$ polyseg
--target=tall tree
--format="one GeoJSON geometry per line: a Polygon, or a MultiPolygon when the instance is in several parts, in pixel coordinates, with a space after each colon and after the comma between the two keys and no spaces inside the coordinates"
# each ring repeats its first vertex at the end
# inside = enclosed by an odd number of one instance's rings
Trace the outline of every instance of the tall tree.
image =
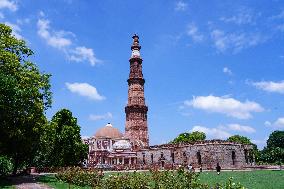
{"type": "Polygon", "coordinates": [[[0,153],[12,158],[14,165],[13,173],[16,173],[18,167],[24,164],[29,164],[38,148],[38,147],[42,125],[46,122],[44,112],[51,104],[51,96],[49,80],[50,75],[41,73],[36,65],[29,61],[28,59],[34,52],[26,46],[25,41],[15,38],[12,34],[12,30],[7,26],[3,24],[0,24],[0,136],[0,153]]]}
{"type": "Polygon", "coordinates": [[[236,135],[232,135],[234,136],[231,136],[226,140],[232,142],[237,142],[243,144],[252,144],[249,138],[248,138],[244,136],[236,135]]]}
{"type": "Polygon", "coordinates": [[[284,150],[284,131],[275,131],[271,133],[267,141],[267,147],[270,148],[277,148],[275,147],[283,148],[284,150]]]}
{"type": "Polygon", "coordinates": [[[77,119],[72,116],[72,112],[66,109],[62,109],[55,114],[49,124],[47,124],[41,139],[41,149],[40,151],[41,155],[40,159],[40,164],[47,166],[70,166],[77,165],[84,160],[87,156],[88,150],[88,145],[84,144],[81,138],[80,131],[80,127],[77,123],[77,119]]]}
{"type": "Polygon", "coordinates": [[[206,134],[202,132],[196,131],[195,131],[191,133],[182,133],[171,142],[174,143],[183,143],[190,142],[201,141],[206,139],[206,134]]]}
{"type": "Polygon", "coordinates": [[[260,159],[265,162],[273,163],[277,162],[280,163],[284,161],[284,131],[275,131],[271,133],[267,141],[267,147],[266,147],[261,151],[261,155],[260,159]]]}

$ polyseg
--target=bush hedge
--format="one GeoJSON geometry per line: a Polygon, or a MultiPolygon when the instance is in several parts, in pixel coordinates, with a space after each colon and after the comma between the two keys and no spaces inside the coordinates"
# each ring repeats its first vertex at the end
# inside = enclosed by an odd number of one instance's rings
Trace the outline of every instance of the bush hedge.
{"type": "Polygon", "coordinates": [[[180,169],[177,171],[161,171],[139,172],[119,173],[115,173],[106,175],[102,175],[101,172],[94,170],[88,170],[75,167],[76,168],[69,168],[63,171],[59,172],[56,176],[56,178],[62,181],[80,186],[90,186],[97,189],[245,189],[240,183],[234,183],[231,177],[224,185],[217,184],[217,185],[213,187],[206,184],[201,183],[198,178],[199,174],[197,173],[193,173],[180,169]]]}
{"type": "Polygon", "coordinates": [[[0,177],[3,177],[11,173],[13,168],[13,165],[11,160],[5,156],[0,156],[0,177]]]}

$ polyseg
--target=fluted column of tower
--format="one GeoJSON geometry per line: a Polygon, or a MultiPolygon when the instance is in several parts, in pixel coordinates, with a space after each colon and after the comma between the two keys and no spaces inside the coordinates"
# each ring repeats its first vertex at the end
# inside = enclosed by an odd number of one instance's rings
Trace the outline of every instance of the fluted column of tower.
{"type": "Polygon", "coordinates": [[[145,104],[144,89],[144,85],[145,81],[143,77],[142,68],[142,59],[140,55],[140,51],[141,47],[139,44],[139,38],[136,34],[132,37],[133,39],[133,43],[131,47],[132,52],[130,60],[129,59],[130,65],[130,70],[129,79],[127,80],[128,84],[128,102],[126,108],[125,106],[126,119],[125,132],[125,136],[130,139],[135,149],[145,148],[149,146],[148,128],[147,123],[147,114],[148,108],[145,104]]]}

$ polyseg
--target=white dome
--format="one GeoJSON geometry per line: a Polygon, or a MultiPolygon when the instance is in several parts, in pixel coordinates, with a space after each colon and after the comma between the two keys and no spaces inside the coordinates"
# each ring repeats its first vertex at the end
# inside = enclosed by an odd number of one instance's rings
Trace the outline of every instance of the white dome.
{"type": "Polygon", "coordinates": [[[120,140],[116,142],[113,144],[113,149],[131,149],[131,145],[130,142],[129,142],[126,140],[120,140]]]}

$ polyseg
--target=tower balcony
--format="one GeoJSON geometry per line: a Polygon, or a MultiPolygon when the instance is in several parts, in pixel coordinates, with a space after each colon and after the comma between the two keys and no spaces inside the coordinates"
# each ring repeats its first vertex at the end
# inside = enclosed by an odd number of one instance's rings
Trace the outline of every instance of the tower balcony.
{"type": "Polygon", "coordinates": [[[127,80],[128,84],[128,85],[138,83],[136,84],[144,85],[145,83],[145,79],[141,78],[130,78],[127,80]]]}
{"type": "Polygon", "coordinates": [[[140,113],[147,113],[148,109],[149,108],[145,105],[127,105],[125,108],[125,113],[135,112],[140,113]]]}

